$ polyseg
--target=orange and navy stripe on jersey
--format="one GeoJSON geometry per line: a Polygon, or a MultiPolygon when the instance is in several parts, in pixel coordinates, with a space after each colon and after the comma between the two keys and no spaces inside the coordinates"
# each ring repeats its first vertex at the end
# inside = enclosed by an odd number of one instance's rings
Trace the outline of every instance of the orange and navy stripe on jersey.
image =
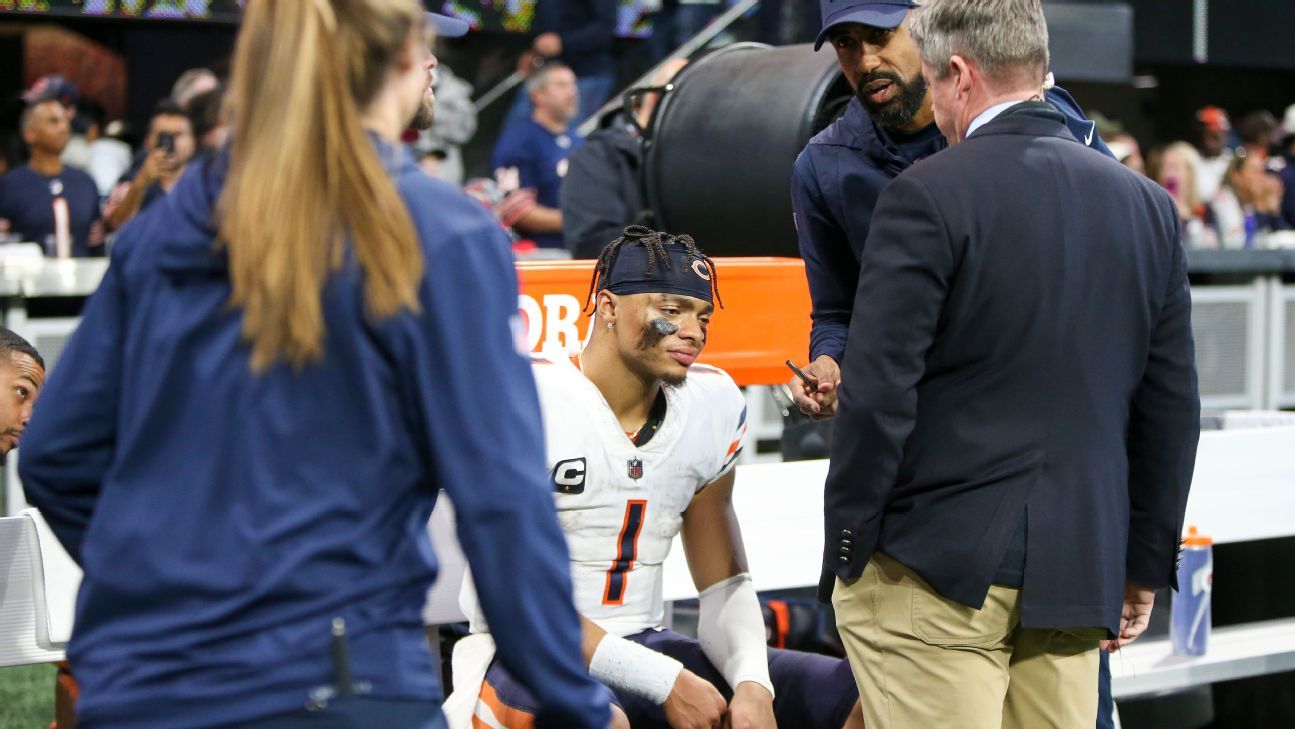
{"type": "Polygon", "coordinates": [[[732,465],[740,455],[743,449],[742,443],[747,427],[746,423],[747,417],[747,408],[744,406],[742,410],[736,430],[735,438],[730,444],[727,450],[724,463],[720,471],[722,473],[732,465]]]}
{"type": "Polygon", "coordinates": [[[623,605],[627,584],[627,574],[637,558],[638,539],[645,520],[647,500],[631,500],[627,502],[624,522],[619,536],[617,558],[607,575],[603,599],[603,605],[623,605]]]}

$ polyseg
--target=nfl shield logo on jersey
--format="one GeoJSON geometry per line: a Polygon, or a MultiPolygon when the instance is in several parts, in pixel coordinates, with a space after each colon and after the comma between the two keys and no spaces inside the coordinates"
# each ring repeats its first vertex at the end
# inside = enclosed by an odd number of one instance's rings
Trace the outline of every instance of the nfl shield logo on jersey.
{"type": "Polygon", "coordinates": [[[629,477],[634,480],[640,479],[643,475],[643,463],[641,459],[631,459],[627,461],[627,473],[629,477]]]}

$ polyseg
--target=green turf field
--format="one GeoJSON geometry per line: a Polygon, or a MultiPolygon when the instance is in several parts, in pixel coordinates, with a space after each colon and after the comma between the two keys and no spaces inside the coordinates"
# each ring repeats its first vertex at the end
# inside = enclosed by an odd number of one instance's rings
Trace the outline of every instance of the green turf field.
{"type": "Polygon", "coordinates": [[[54,717],[54,690],[56,670],[51,664],[0,668],[0,729],[48,729],[54,717]]]}

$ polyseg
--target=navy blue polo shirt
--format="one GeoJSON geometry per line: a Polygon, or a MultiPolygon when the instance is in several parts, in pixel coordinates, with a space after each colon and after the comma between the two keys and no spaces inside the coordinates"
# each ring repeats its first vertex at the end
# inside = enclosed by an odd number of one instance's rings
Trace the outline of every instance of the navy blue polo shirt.
{"type": "MultiPolygon", "coordinates": [[[[560,189],[567,170],[567,159],[571,151],[583,145],[584,140],[573,133],[554,134],[532,119],[527,119],[511,126],[505,130],[495,147],[492,164],[497,179],[502,180],[509,176],[508,170],[516,170],[520,187],[536,189],[538,204],[560,210],[560,189]]],[[[562,233],[549,233],[528,236],[541,248],[565,248],[562,233]]]]}
{"type": "Polygon", "coordinates": [[[10,232],[21,234],[24,240],[45,245],[47,239],[54,234],[54,218],[53,205],[56,197],[65,198],[68,207],[70,231],[72,236],[72,256],[77,257],[104,256],[104,246],[89,247],[88,242],[91,225],[100,219],[99,196],[94,179],[81,170],[65,166],[58,175],[46,176],[37,172],[28,165],[23,165],[0,177],[0,217],[10,221],[10,232]]]}

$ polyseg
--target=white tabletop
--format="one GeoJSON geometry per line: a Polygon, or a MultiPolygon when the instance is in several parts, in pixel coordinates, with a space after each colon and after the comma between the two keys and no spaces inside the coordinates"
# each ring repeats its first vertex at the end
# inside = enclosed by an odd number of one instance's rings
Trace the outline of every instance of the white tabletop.
{"type": "Polygon", "coordinates": [[[1210,636],[1207,653],[1202,656],[1175,656],[1168,639],[1137,641],[1111,656],[1112,692],[1116,699],[1183,689],[1199,685],[1295,670],[1295,617],[1213,629],[1210,636]]]}
{"type": "MultiPolygon", "coordinates": [[[[1295,535],[1295,426],[1202,432],[1193,483],[1186,510],[1186,523],[1196,525],[1219,544],[1295,535]]],[[[814,586],[818,583],[823,535],[823,491],[828,464],[827,460],[740,466],[733,498],[753,578],[759,591],[814,586]]],[[[667,601],[696,597],[678,537],[666,562],[664,594],[667,601]]]]}

